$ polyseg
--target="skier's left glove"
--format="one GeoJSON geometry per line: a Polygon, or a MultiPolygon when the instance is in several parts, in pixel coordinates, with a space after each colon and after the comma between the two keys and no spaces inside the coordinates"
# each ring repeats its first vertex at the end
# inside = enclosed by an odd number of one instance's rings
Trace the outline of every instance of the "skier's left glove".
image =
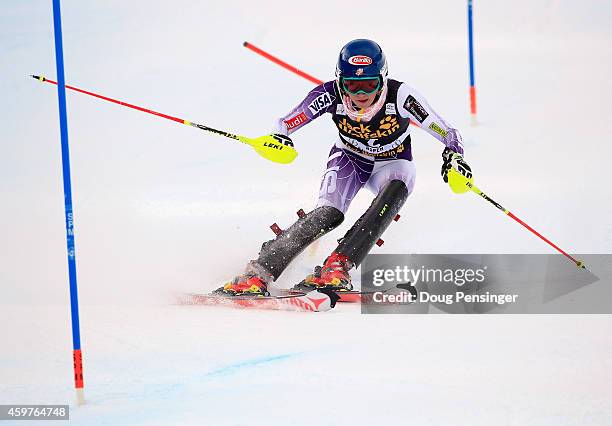
{"type": "Polygon", "coordinates": [[[443,164],[441,170],[441,174],[444,182],[448,183],[448,173],[451,168],[463,176],[467,179],[472,179],[472,172],[470,167],[465,161],[462,155],[446,147],[442,154],[443,164]]]}

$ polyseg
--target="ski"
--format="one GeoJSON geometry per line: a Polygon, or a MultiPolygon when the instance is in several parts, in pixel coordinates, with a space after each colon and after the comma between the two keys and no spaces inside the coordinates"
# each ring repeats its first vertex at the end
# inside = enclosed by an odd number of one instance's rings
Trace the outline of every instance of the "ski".
{"type": "MultiPolygon", "coordinates": [[[[334,293],[339,297],[338,302],[347,303],[371,303],[374,291],[364,291],[364,292],[356,290],[329,290],[334,293]]],[[[300,290],[286,289],[280,290],[283,295],[292,295],[303,294],[300,290]]]]}
{"type": "Polygon", "coordinates": [[[218,306],[245,309],[276,310],[314,312],[321,312],[330,310],[334,307],[339,298],[333,291],[319,290],[315,290],[307,293],[298,293],[275,296],[263,296],[259,297],[247,296],[227,296],[211,294],[207,294],[189,293],[180,295],[178,299],[178,304],[183,305],[195,305],[218,306]]]}
{"type": "MultiPolygon", "coordinates": [[[[367,304],[372,303],[373,299],[375,293],[386,293],[393,289],[388,287],[388,289],[376,291],[343,290],[339,289],[326,289],[326,291],[330,291],[334,293],[339,297],[338,302],[347,303],[358,303],[367,304]]],[[[409,291],[415,299],[417,296],[417,290],[409,283],[398,284],[396,287],[402,290],[409,291]]],[[[285,295],[291,295],[304,294],[300,290],[294,289],[284,289],[280,291],[285,295]]]]}
{"type": "Polygon", "coordinates": [[[340,298],[338,302],[349,303],[370,303],[372,300],[374,292],[372,291],[362,291],[352,290],[350,291],[338,291],[337,293],[340,298]]]}

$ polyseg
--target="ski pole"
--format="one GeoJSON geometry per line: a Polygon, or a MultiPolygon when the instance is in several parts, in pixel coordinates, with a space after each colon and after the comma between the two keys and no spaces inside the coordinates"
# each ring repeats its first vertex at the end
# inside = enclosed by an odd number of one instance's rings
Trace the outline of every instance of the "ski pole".
{"type": "MultiPolygon", "coordinates": [[[[123,106],[147,113],[190,126],[235,140],[236,140],[251,146],[258,154],[267,159],[276,163],[287,164],[292,162],[297,156],[297,152],[293,147],[277,141],[273,136],[268,135],[256,138],[250,138],[215,129],[207,126],[172,116],[105,96],[65,84],[65,88],[123,106]]],[[[32,75],[30,76],[42,82],[46,82],[57,85],[57,82],[42,76],[32,75]]]]}
{"type": "Polygon", "coordinates": [[[489,202],[508,216],[523,226],[531,232],[547,243],[575,264],[579,268],[587,269],[583,261],[577,259],[570,255],[534,229],[479,189],[473,182],[472,178],[466,178],[458,172],[451,168],[448,173],[448,181],[452,191],[459,194],[471,191],[489,202]]]}

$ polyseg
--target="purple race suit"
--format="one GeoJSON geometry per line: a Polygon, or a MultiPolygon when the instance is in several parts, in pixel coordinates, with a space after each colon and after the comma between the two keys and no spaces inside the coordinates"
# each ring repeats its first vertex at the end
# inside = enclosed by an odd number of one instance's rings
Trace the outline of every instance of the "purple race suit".
{"type": "Polygon", "coordinates": [[[283,117],[277,120],[275,132],[289,135],[326,113],[331,114],[334,123],[338,129],[338,136],[330,151],[325,172],[322,179],[317,206],[334,206],[344,213],[359,190],[366,185],[375,195],[390,181],[396,179],[405,181],[410,195],[414,187],[415,168],[412,156],[410,133],[410,121],[416,123],[425,131],[456,152],[463,153],[462,140],[459,132],[439,116],[422,96],[411,87],[400,81],[388,79],[385,99],[379,110],[368,120],[353,120],[347,113],[335,81],[326,82],[316,87],[308,93],[304,100],[283,117]]]}

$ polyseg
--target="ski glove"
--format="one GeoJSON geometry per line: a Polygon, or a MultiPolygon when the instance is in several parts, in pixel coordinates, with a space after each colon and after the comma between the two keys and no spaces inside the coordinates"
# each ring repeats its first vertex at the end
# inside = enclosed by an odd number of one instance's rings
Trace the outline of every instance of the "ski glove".
{"type": "Polygon", "coordinates": [[[443,164],[441,170],[441,174],[443,179],[445,183],[448,183],[448,173],[451,168],[462,175],[467,179],[472,179],[472,172],[470,167],[465,161],[462,155],[446,147],[442,154],[443,164]]]}
{"type": "Polygon", "coordinates": [[[293,147],[294,145],[291,139],[287,136],[280,134],[276,133],[271,135],[275,140],[281,144],[288,146],[293,147]]]}

